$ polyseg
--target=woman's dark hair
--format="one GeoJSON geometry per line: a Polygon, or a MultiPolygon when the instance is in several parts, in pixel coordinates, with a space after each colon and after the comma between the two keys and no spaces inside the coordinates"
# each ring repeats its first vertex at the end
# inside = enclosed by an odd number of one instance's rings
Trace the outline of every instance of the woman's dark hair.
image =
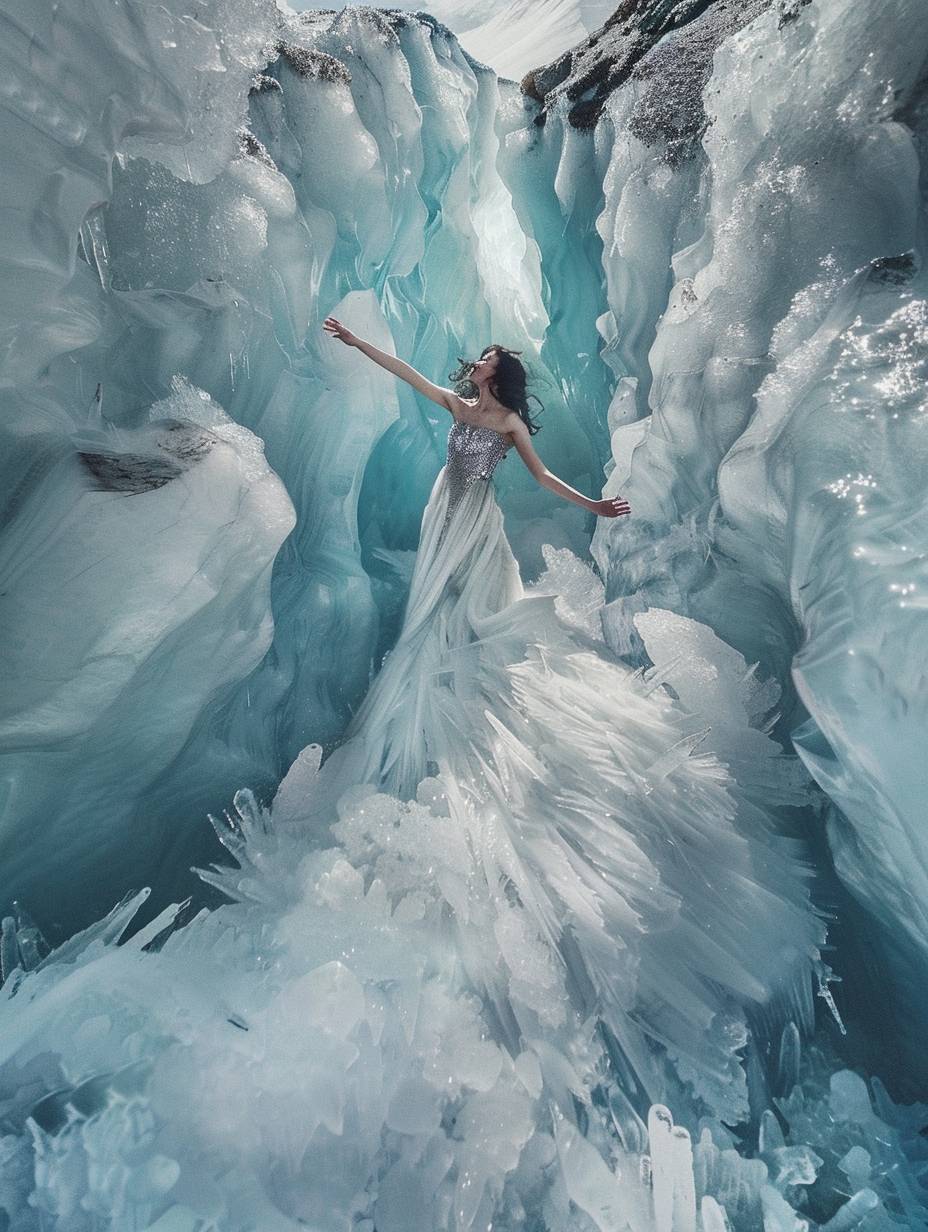
{"type": "MultiPolygon", "coordinates": [[[[543,411],[543,405],[535,395],[526,393],[527,376],[524,366],[517,357],[523,352],[511,350],[499,344],[491,344],[483,349],[479,358],[483,359],[492,352],[498,352],[499,359],[490,389],[499,402],[519,415],[532,435],[541,428],[531,417],[527,399],[534,398],[543,411]]],[[[477,361],[469,361],[458,357],[461,366],[449,376],[454,385],[455,391],[461,397],[479,397],[479,390],[470,379],[477,361]]]]}

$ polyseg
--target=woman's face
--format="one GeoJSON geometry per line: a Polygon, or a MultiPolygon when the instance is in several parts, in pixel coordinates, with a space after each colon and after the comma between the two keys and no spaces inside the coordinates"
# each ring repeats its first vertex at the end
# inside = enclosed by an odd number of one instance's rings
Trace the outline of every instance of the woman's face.
{"type": "Polygon", "coordinates": [[[475,385],[482,386],[493,379],[499,362],[499,353],[495,351],[488,351],[476,363],[471,379],[475,385]]]}

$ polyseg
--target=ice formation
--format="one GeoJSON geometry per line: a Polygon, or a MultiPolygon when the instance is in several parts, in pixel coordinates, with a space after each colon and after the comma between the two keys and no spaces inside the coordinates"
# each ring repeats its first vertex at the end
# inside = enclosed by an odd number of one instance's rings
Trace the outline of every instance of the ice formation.
{"type": "Polygon", "coordinates": [[[916,0],[883,11],[847,0],[642,6],[522,93],[468,55],[434,17],[357,7],[284,18],[270,0],[72,2],[43,9],[0,0],[5,165],[0,314],[4,529],[0,547],[5,692],[0,727],[4,915],[0,948],[0,1225],[16,1232],[283,1232],[303,1227],[393,1232],[515,1228],[552,1232],[840,1232],[927,1228],[924,1087],[924,734],[925,435],[924,108],[928,31],[916,0]],[[444,452],[445,414],[322,336],[320,322],[329,311],[437,378],[490,339],[525,349],[546,406],[538,451],[571,484],[630,496],[635,520],[592,525],[507,462],[498,480],[509,535],[529,585],[522,656],[460,755],[402,801],[363,784],[329,801],[321,749],[337,740],[397,630],[425,499],[444,452]],[[472,754],[500,773],[511,813],[504,828],[456,773],[472,754]],[[628,882],[579,875],[596,844],[625,865],[628,882]],[[600,813],[572,814],[570,802],[613,775],[600,813]],[[623,696],[628,730],[602,723],[623,696]]]}

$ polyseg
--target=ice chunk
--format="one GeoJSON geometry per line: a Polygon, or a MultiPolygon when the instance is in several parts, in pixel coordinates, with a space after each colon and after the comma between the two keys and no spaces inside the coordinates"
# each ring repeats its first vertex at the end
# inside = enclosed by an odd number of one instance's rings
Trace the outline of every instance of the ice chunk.
{"type": "Polygon", "coordinates": [[[7,636],[6,682],[0,724],[7,773],[18,782],[22,800],[5,825],[5,894],[32,900],[54,893],[60,912],[95,910],[74,873],[104,857],[119,884],[154,866],[168,819],[152,822],[141,837],[130,824],[135,800],[144,795],[177,756],[208,700],[256,666],[271,642],[270,567],[294,520],[293,506],[252,432],[228,421],[205,393],[180,382],[150,424],[136,428],[86,427],[44,451],[41,479],[17,509],[0,549],[0,568],[11,584],[1,599],[7,636]],[[22,825],[43,834],[41,866],[20,838],[22,825]],[[204,409],[198,421],[187,417],[192,404],[204,409]],[[54,794],[58,803],[51,814],[46,801],[54,794]]]}

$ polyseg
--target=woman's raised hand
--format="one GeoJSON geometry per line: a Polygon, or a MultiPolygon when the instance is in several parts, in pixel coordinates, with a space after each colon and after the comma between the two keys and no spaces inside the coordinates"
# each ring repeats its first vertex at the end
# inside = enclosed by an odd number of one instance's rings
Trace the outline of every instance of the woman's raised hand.
{"type": "Polygon", "coordinates": [[[331,336],[341,341],[349,346],[358,346],[359,338],[349,330],[339,321],[335,318],[330,316],[325,319],[323,326],[324,330],[331,336]]]}
{"type": "Polygon", "coordinates": [[[630,513],[630,506],[628,502],[621,498],[605,498],[595,502],[593,511],[597,516],[610,517],[624,516],[630,513]]]}

